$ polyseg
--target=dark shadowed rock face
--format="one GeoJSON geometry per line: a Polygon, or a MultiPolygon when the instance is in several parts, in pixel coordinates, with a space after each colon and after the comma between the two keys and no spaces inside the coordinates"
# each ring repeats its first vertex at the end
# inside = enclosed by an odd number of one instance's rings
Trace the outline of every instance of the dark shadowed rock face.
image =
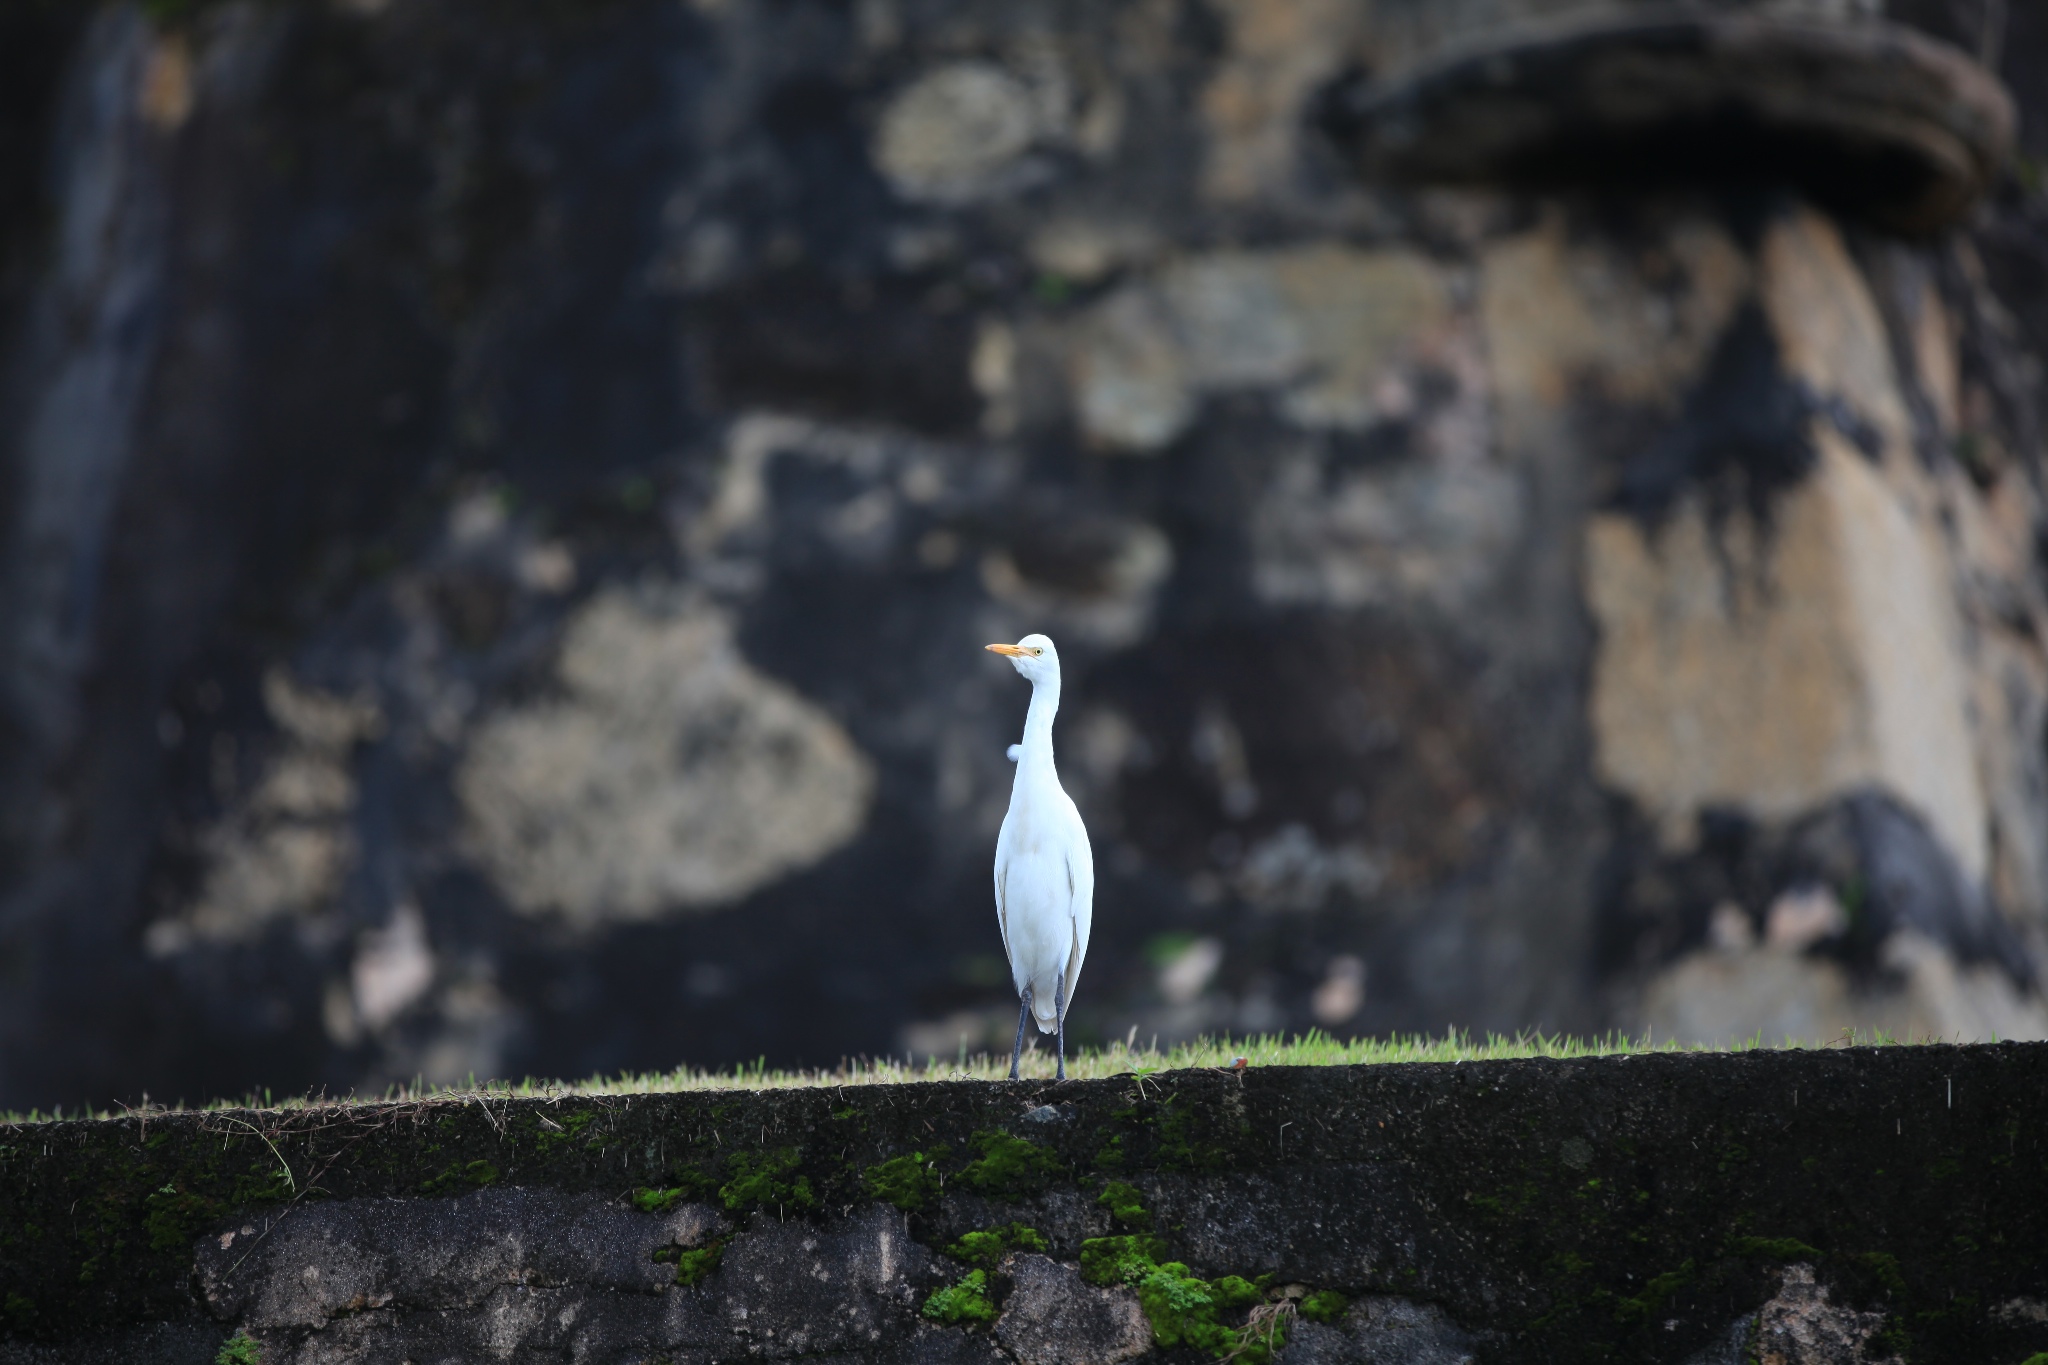
{"type": "Polygon", "coordinates": [[[1361,1299],[1340,1322],[1330,1324],[1305,1322],[1291,1329],[1287,1350],[1281,1358],[1289,1365],[1442,1365],[1468,1365],[1476,1359],[1476,1341],[1432,1305],[1384,1296],[1361,1299]]]}
{"type": "MultiPolygon", "coordinates": [[[[1814,208],[1805,179],[1560,198],[1358,182],[1307,116],[1331,82],[1423,61],[1424,5],[597,4],[393,1],[10,10],[0,41],[43,82],[8,82],[0,180],[25,192],[0,207],[0,1106],[725,1063],[984,1047],[1012,1013],[986,882],[1026,690],[981,644],[1046,630],[1069,668],[1058,753],[1095,840],[1099,916],[1072,1033],[1659,1027],[1892,1026],[1970,1037],[2048,1032],[2034,984],[2048,898],[2048,616],[2037,577],[2039,431],[2026,355],[2034,191],[2008,184],[1991,234],[1906,245],[1814,208]]],[[[2036,20],[2014,16],[2010,62],[2044,51],[2036,20]]],[[[2022,82],[2021,146],[2039,148],[2037,88],[2022,82]]],[[[1864,6],[1802,8],[1818,32],[1864,6]]]]}
{"type": "Polygon", "coordinates": [[[0,1128],[0,1363],[209,1362],[224,1339],[246,1335],[268,1361],[828,1359],[1081,1365],[1213,1359],[1249,1339],[1192,1336],[1201,1325],[1283,1342],[1282,1365],[1651,1361],[1679,1365],[2019,1361],[2048,1346],[2048,1284],[2036,1249],[2048,1232],[2048,1045],[2008,1044],[1734,1054],[1657,1054],[1583,1061],[1167,1073],[1064,1085],[961,1083],[823,1090],[228,1111],[0,1128]]]}
{"type": "Polygon", "coordinates": [[[1606,184],[1637,192],[1647,185],[1793,180],[1827,203],[1903,231],[1928,234],[1953,225],[1995,180],[2011,145],[2015,113],[1998,81],[1961,52],[1880,18],[1881,3],[1705,7],[1653,3],[1482,6],[1430,16],[1443,32],[1438,45],[1389,78],[1360,80],[1331,97],[1326,119],[1369,169],[1412,179],[1522,185],[1606,184]]]}

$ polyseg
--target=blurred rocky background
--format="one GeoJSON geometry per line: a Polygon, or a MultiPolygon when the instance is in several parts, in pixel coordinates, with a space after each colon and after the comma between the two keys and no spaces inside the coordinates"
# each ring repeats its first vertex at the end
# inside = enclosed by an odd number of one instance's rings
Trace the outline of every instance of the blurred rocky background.
{"type": "Polygon", "coordinates": [[[394,1084],[985,1048],[1012,1026],[988,872],[1028,690],[982,643],[1050,632],[1069,671],[1058,752],[1097,850],[1097,927],[1072,1026],[1085,1042],[1227,1030],[1654,1030],[1658,1037],[2048,1036],[2048,610],[2039,356],[2048,350],[2048,9],[1998,0],[1634,0],[350,0],[104,5],[11,0],[0,24],[0,1107],[394,1084]]]}

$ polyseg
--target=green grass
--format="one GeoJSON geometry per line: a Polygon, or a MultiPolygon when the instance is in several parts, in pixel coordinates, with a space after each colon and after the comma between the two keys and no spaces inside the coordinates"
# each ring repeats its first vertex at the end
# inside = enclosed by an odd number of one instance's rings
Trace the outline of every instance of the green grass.
{"type": "MultiPolygon", "coordinates": [[[[1587,1039],[1536,1034],[1477,1038],[1455,1029],[1438,1038],[1420,1035],[1339,1040],[1315,1030],[1294,1037],[1206,1038],[1165,1047],[1121,1044],[1079,1050],[1068,1058],[1069,1078],[1092,1079],[1196,1069],[1228,1069],[1241,1056],[1249,1067],[1359,1065],[1582,1057],[1653,1053],[1746,1051],[1778,1047],[1787,1048],[1896,1045],[1902,1041],[1886,1034],[1848,1035],[1821,1045],[1789,1039],[1775,1046],[1755,1038],[1731,1048],[1686,1045],[1616,1035],[1587,1039]]],[[[964,1059],[850,1059],[831,1069],[772,1070],[760,1062],[724,1072],[684,1067],[670,1072],[631,1073],[572,1082],[540,1080],[471,1082],[455,1086],[410,1085],[371,1095],[274,1100],[269,1093],[189,1108],[286,1109],[343,1102],[378,1103],[485,1098],[609,1095],[854,1086],[954,1080],[999,1080],[1007,1076],[1008,1057],[983,1054],[964,1059]]],[[[31,1112],[0,1114],[0,1124],[117,1116],[120,1111],[31,1112]]],[[[1054,1062],[1049,1050],[1026,1050],[1022,1071],[1028,1080],[1052,1080],[1054,1062]]]]}

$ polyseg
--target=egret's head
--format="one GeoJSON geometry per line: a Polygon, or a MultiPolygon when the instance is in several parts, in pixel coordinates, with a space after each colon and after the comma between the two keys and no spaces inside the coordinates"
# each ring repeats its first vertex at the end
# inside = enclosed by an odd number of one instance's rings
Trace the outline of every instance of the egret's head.
{"type": "Polygon", "coordinates": [[[1059,674],[1058,655],[1052,641],[1043,634],[1033,634],[1025,637],[1016,644],[989,644],[986,649],[1009,658],[1019,673],[1035,684],[1045,680],[1057,681],[1059,674]]]}

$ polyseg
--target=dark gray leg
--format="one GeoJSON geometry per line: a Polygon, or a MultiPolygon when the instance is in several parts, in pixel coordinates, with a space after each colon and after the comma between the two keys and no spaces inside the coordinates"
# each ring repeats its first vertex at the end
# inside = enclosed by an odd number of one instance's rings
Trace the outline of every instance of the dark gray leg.
{"type": "Polygon", "coordinates": [[[1027,1021],[1031,1018],[1031,995],[1028,988],[1020,998],[1020,1013],[1009,1078],[1015,1080],[1020,1078],[1019,1066],[1027,1021]]]}
{"type": "Polygon", "coordinates": [[[1064,991],[1064,981],[1063,976],[1056,982],[1055,995],[1057,1020],[1056,1025],[1056,1049],[1057,1061],[1056,1080],[1066,1080],[1064,1064],[1064,1014],[1065,1010],[1064,991]]]}

